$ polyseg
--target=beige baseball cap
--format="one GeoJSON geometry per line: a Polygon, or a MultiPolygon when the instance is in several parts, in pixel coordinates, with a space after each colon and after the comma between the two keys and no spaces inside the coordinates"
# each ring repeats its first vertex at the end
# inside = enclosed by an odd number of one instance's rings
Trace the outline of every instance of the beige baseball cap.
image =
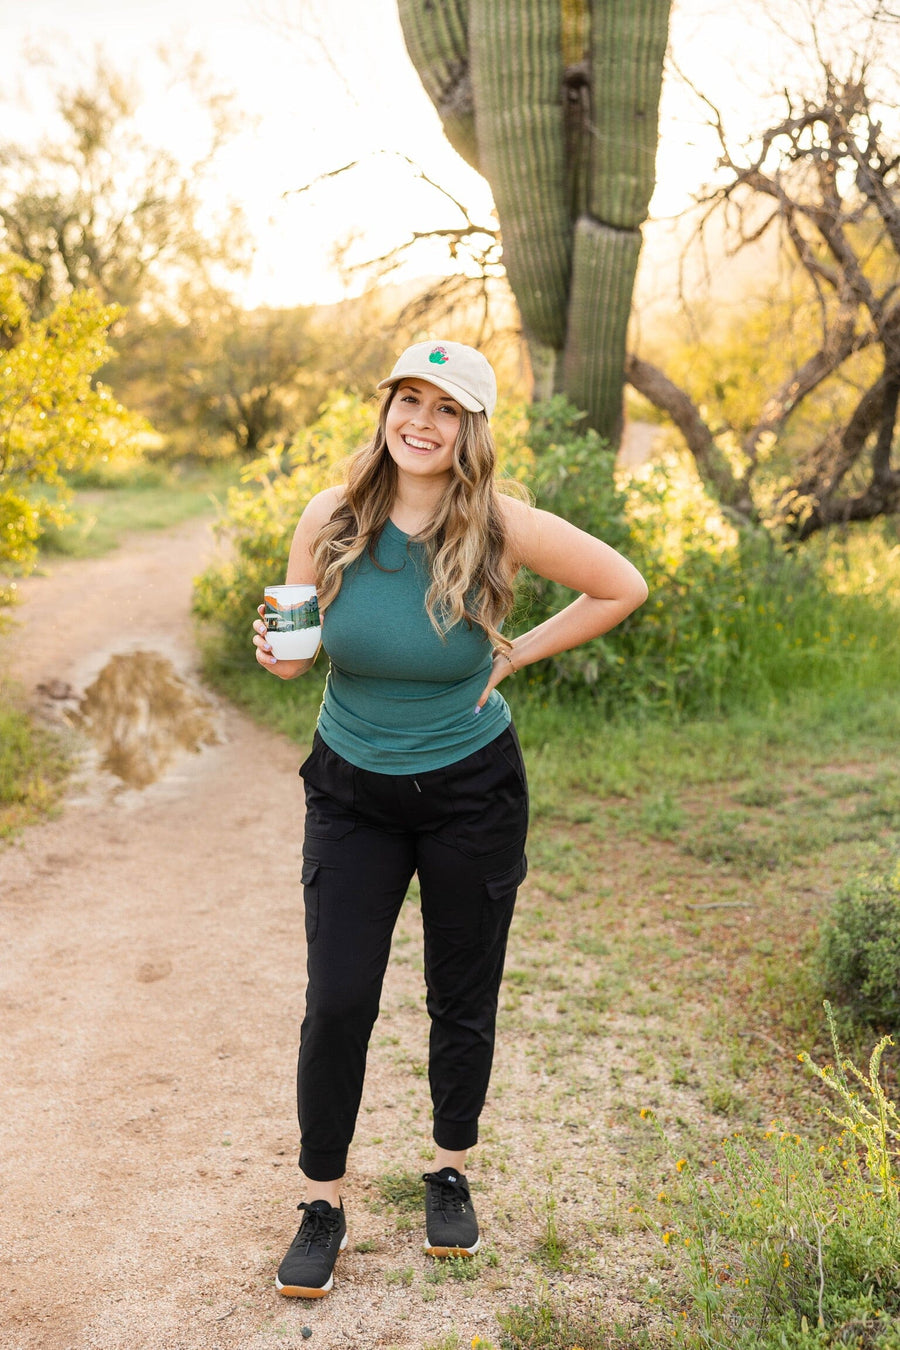
{"type": "Polygon", "coordinates": [[[397,360],[389,377],[379,383],[377,389],[384,389],[402,379],[417,378],[429,381],[451,396],[470,412],[484,412],[490,417],[496,405],[497,387],[494,370],[485,357],[472,347],[452,341],[434,340],[415,344],[404,351],[397,360]]]}

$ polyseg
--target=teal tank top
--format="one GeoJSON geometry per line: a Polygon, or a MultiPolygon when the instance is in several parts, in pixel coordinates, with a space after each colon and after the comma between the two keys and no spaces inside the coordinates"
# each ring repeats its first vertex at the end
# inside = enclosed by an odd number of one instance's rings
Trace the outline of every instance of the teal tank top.
{"type": "Polygon", "coordinates": [[[345,570],[340,591],[322,617],[322,642],[331,662],[317,728],[326,745],[358,768],[402,776],[440,768],[462,759],[495,739],[510,722],[510,708],[495,689],[478,716],[473,711],[491,673],[491,645],[482,628],[457,622],[442,639],[430,623],[424,600],[430,581],[427,551],[388,521],[375,547],[375,563],[367,552],[345,570]]]}

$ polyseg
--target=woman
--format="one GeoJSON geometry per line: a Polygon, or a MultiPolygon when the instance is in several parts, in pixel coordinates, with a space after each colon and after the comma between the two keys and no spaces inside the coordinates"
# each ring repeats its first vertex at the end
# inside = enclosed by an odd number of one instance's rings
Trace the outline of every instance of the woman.
{"type": "MultiPolygon", "coordinates": [[[[335,1259],[348,1240],[340,1191],[362,1091],[368,1041],[375,1018],[394,925],[412,875],[420,877],[436,1156],[425,1181],[426,1252],[436,1257],[474,1254],[481,1241],[466,1179],[467,1150],[475,1144],[490,1074],[498,993],[516,890],[526,871],[527,787],[518,741],[499,684],[530,664],[597,637],[620,622],[647,598],[646,584],[632,565],[612,548],[561,519],[496,491],[494,446],[488,421],[496,402],[495,374],[484,356],[461,343],[421,342],[405,351],[379,389],[386,390],[374,439],[352,459],[346,485],[321,492],[309,502],[295,530],[286,582],[317,585],[323,618],[322,640],[331,663],[312,752],[302,767],[307,801],[303,872],[308,950],[308,986],[298,1065],[298,1110],[302,1139],[300,1163],[308,1188],[304,1220],[278,1272],[277,1287],[285,1296],[320,1297],[332,1287],[335,1259]],[[566,609],[510,642],[501,631],[521,565],[582,593],[566,609]]],[[[258,619],[254,639],[258,664],[284,680],[304,674],[313,662],[275,660],[258,619]]]]}

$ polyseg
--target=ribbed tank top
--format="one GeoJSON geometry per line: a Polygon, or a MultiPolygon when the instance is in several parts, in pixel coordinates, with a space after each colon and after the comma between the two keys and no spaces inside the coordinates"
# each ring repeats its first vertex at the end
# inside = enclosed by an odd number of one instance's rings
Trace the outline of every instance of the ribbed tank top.
{"type": "Polygon", "coordinates": [[[440,768],[460,760],[494,740],[510,722],[510,708],[495,689],[478,716],[473,709],[491,674],[491,645],[482,628],[457,622],[441,639],[428,618],[424,601],[430,582],[427,550],[388,521],[375,547],[375,563],[366,553],[344,571],[341,589],[322,617],[322,642],[331,662],[317,729],[328,746],[355,766],[384,774],[405,775],[440,768]]]}

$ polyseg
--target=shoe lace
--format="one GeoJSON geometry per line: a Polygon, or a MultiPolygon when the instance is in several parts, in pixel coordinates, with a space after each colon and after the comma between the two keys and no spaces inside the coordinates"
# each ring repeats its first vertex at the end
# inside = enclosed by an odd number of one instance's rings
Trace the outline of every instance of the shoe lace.
{"type": "Polygon", "coordinates": [[[301,1202],[297,1207],[299,1211],[307,1210],[292,1245],[296,1247],[305,1247],[307,1252],[314,1246],[327,1247],[338,1227],[339,1221],[331,1215],[315,1209],[308,1202],[301,1202]]]}
{"type": "Polygon", "coordinates": [[[442,1214],[445,1218],[448,1212],[463,1213],[470,1198],[468,1187],[464,1182],[457,1180],[452,1181],[445,1177],[435,1173],[424,1173],[423,1180],[429,1183],[429,1202],[432,1212],[442,1214]]]}

